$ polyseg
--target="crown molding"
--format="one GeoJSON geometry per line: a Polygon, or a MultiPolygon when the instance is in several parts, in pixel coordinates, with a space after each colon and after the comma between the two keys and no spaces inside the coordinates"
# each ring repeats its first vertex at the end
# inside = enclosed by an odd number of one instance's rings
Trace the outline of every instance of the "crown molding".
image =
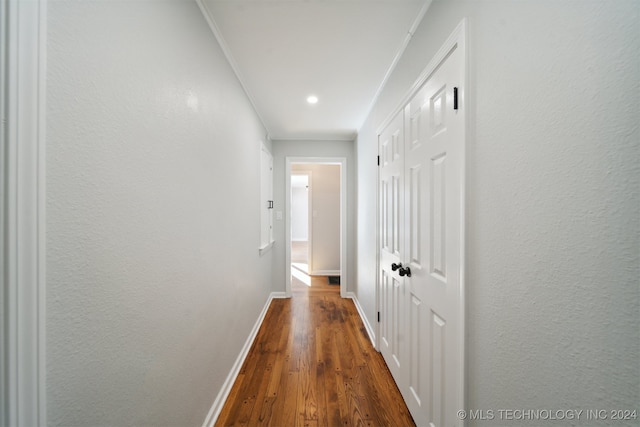
{"type": "Polygon", "coordinates": [[[256,105],[256,103],[248,88],[236,62],[213,16],[213,14],[207,5],[206,0],[196,0],[196,2],[207,23],[219,45],[226,59],[239,82],[252,106],[262,125],[269,136],[270,130],[256,105]]]}
{"type": "Polygon", "coordinates": [[[350,142],[354,142],[358,134],[354,132],[346,133],[324,133],[320,132],[315,134],[308,134],[292,135],[284,136],[272,135],[270,140],[277,141],[316,141],[323,142],[321,141],[350,142]]]}
{"type": "Polygon", "coordinates": [[[371,114],[383,91],[387,83],[409,44],[417,28],[422,21],[428,10],[433,0],[425,0],[425,1],[408,31],[404,39],[400,45],[387,71],[366,111],[365,118],[363,122],[358,129],[358,135],[362,127],[371,114]]]}

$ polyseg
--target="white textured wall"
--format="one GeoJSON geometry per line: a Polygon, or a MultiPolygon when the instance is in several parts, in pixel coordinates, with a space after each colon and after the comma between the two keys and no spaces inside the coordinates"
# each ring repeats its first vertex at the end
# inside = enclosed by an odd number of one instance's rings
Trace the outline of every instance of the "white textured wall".
{"type": "Polygon", "coordinates": [[[377,158],[378,154],[375,109],[360,130],[355,144],[357,168],[357,255],[357,272],[356,281],[353,291],[356,295],[357,299],[367,318],[369,325],[373,325],[374,329],[377,323],[376,287],[377,267],[377,242],[376,237],[378,233],[377,216],[377,187],[378,173],[377,158]]]}
{"type": "MultiPolygon", "coordinates": [[[[285,211],[285,171],[285,157],[343,157],[347,159],[347,192],[346,196],[347,218],[346,230],[347,236],[347,276],[346,291],[352,291],[355,280],[356,249],[355,236],[356,231],[355,222],[356,213],[355,209],[356,205],[355,183],[356,179],[354,144],[350,141],[273,141],[274,169],[274,211],[285,211]]],[[[281,221],[274,221],[274,236],[276,241],[273,251],[274,262],[273,277],[274,288],[278,291],[285,292],[285,219],[281,221]]]]}
{"type": "MultiPolygon", "coordinates": [[[[369,215],[376,207],[376,169],[369,166],[375,147],[375,129],[397,103],[463,17],[469,18],[469,101],[470,136],[467,149],[467,308],[467,402],[471,409],[640,409],[640,178],[639,161],[640,3],[634,0],[604,1],[447,1],[434,1],[358,138],[358,297],[372,324],[375,316],[375,276],[371,269],[375,264],[375,225],[369,215]]],[[[637,421],[588,421],[585,414],[580,421],[544,421],[544,425],[637,425],[637,421]]],[[[495,418],[492,422],[471,421],[468,425],[543,425],[495,418]]]]}
{"type": "Polygon", "coordinates": [[[47,195],[47,378],[48,425],[54,426],[200,426],[271,291],[271,253],[259,258],[259,153],[264,131],[194,1],[68,1],[54,0],[48,6],[47,195]]]}
{"type": "Polygon", "coordinates": [[[312,258],[309,263],[310,273],[326,271],[340,271],[340,165],[321,165],[302,164],[300,165],[292,165],[292,171],[298,171],[307,170],[312,172],[311,179],[311,186],[312,208],[311,229],[312,237],[311,242],[312,248],[311,252],[312,258]]]}
{"type": "Polygon", "coordinates": [[[295,241],[308,241],[309,221],[309,204],[308,189],[304,186],[292,186],[291,193],[291,238],[295,241]]]}

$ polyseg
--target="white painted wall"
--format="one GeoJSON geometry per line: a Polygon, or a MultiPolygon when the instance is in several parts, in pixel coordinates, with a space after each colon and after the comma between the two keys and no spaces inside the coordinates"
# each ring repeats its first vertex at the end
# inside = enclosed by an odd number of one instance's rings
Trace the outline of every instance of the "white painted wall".
{"type": "Polygon", "coordinates": [[[292,179],[291,198],[291,239],[294,241],[307,241],[309,237],[309,201],[308,176],[300,175],[296,185],[295,186],[292,179]]]}
{"type": "MultiPolygon", "coordinates": [[[[356,261],[355,244],[355,208],[356,204],[355,183],[355,165],[354,144],[350,141],[273,141],[274,167],[274,211],[285,211],[285,161],[286,157],[343,157],[347,159],[347,193],[346,197],[347,219],[346,229],[347,237],[347,271],[346,290],[350,292],[355,281],[355,265],[356,261]]],[[[274,246],[274,254],[273,283],[276,291],[285,291],[285,220],[276,221],[274,223],[274,234],[276,242],[274,246]]],[[[317,191],[314,186],[313,192],[317,191]]]]}
{"type": "Polygon", "coordinates": [[[311,171],[312,203],[311,231],[312,235],[311,243],[312,247],[311,253],[312,257],[309,264],[310,274],[332,271],[336,272],[340,271],[340,165],[308,164],[293,164],[292,171],[301,171],[306,170],[311,171]]]}
{"type": "MultiPolygon", "coordinates": [[[[467,404],[470,409],[637,409],[640,398],[640,250],[639,84],[640,80],[640,4],[636,0],[567,2],[527,0],[515,2],[493,1],[434,1],[358,136],[358,280],[355,292],[371,324],[375,319],[375,225],[372,213],[376,208],[376,127],[386,118],[461,19],[469,18],[469,82],[467,107],[471,136],[467,148],[467,250],[466,254],[467,298],[467,404]]],[[[490,425],[531,425],[530,421],[500,420],[497,412],[490,425]]],[[[567,420],[546,421],[544,425],[568,425],[567,420]]],[[[467,425],[486,425],[486,421],[470,421],[467,425]]],[[[638,425],[634,420],[615,425],[638,425]]],[[[575,425],[592,425],[584,419],[575,425]]]]}
{"type": "Polygon", "coordinates": [[[271,292],[272,252],[259,257],[260,230],[259,201],[260,142],[266,134],[194,1],[99,1],[83,2],[58,0],[49,2],[48,37],[47,167],[47,375],[48,425],[53,426],[120,426],[131,425],[176,426],[201,425],[271,292]]]}

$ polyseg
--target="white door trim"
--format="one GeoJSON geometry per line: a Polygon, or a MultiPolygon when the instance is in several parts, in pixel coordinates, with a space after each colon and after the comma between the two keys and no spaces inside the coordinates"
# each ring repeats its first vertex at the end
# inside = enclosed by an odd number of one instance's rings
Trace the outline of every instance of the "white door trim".
{"type": "Polygon", "coordinates": [[[285,262],[285,289],[287,297],[291,297],[291,220],[290,216],[291,206],[291,165],[295,163],[314,164],[335,164],[340,165],[340,267],[341,286],[340,284],[340,294],[343,299],[347,296],[347,291],[346,287],[347,281],[347,212],[346,202],[347,182],[347,161],[346,157],[286,157],[285,160],[285,262]]]}
{"type": "Polygon", "coordinates": [[[0,4],[0,26],[7,31],[0,35],[1,91],[3,103],[1,109],[4,125],[0,136],[1,140],[0,155],[2,162],[1,232],[2,236],[1,262],[4,273],[0,298],[5,309],[1,317],[2,345],[6,350],[0,358],[2,369],[1,413],[0,424],[5,425],[46,426],[45,347],[45,162],[45,157],[46,0],[9,0],[0,4]]]}
{"type": "MultiPolygon", "coordinates": [[[[470,134],[468,116],[465,111],[468,105],[469,74],[468,69],[469,65],[467,45],[467,20],[465,17],[457,26],[398,104],[376,130],[378,136],[391,122],[394,118],[410,101],[439,66],[455,48],[462,53],[464,64],[463,75],[463,85],[458,94],[459,109],[463,115],[464,127],[463,131],[464,147],[468,144],[470,134]]],[[[460,289],[459,302],[461,309],[459,313],[459,335],[460,385],[460,394],[458,408],[465,408],[465,380],[466,376],[465,337],[466,277],[465,273],[466,259],[466,228],[465,224],[466,216],[466,148],[461,152],[460,227],[460,289]]],[[[376,263],[377,273],[380,269],[380,220],[380,168],[377,170],[377,200],[376,263]]],[[[376,305],[378,314],[381,310],[380,285],[380,274],[376,273],[376,305]]],[[[380,351],[381,323],[376,323],[375,348],[380,351]]],[[[461,426],[465,423],[460,419],[457,424],[461,426]]],[[[379,140],[375,142],[379,146],[379,140]]]]}

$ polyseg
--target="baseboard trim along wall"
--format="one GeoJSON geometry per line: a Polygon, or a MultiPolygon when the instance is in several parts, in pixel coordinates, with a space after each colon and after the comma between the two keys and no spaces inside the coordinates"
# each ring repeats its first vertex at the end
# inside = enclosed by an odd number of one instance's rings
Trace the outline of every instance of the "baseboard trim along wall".
{"type": "Polygon", "coordinates": [[[314,270],[309,273],[310,276],[339,276],[341,275],[341,271],[339,270],[314,270]]]}
{"type": "Polygon", "coordinates": [[[213,427],[230,393],[232,387],[248,354],[262,324],[266,315],[268,309],[273,299],[282,298],[286,298],[286,292],[272,292],[266,302],[237,359],[230,371],[204,422],[202,427],[213,427]]]}
{"type": "Polygon", "coordinates": [[[352,299],[361,318],[370,339],[374,348],[376,348],[376,342],[374,328],[372,327],[364,313],[364,311],[359,302],[356,295],[352,292],[346,293],[346,297],[352,299]]]}

